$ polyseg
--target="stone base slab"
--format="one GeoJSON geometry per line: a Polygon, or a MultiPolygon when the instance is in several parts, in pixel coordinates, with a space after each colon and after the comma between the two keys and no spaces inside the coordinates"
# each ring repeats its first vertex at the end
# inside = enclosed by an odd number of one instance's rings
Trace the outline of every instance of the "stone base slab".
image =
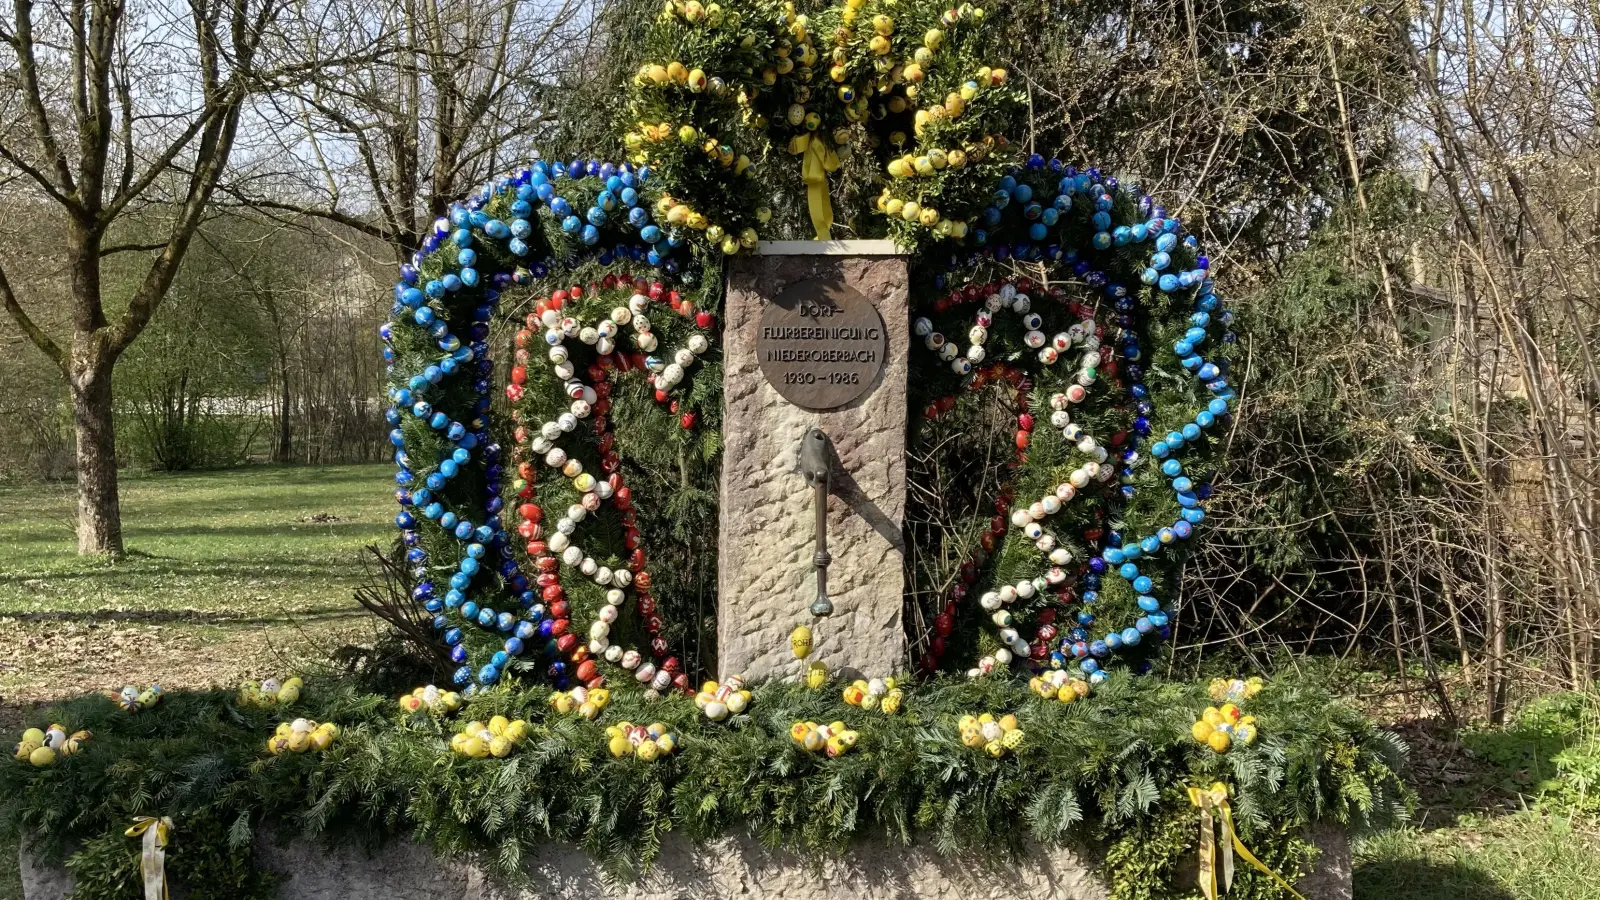
{"type": "MultiPolygon", "coordinates": [[[[868,845],[834,856],[765,849],[751,837],[729,837],[698,845],[668,834],[653,870],[638,882],[616,882],[579,848],[563,844],[546,845],[528,863],[529,884],[516,889],[489,875],[468,858],[440,859],[430,847],[408,842],[395,843],[370,856],[349,847],[326,848],[302,840],[280,845],[267,839],[257,840],[257,863],[282,877],[277,896],[283,900],[560,900],[579,897],[614,900],[922,900],[1104,900],[1109,892],[1084,853],[1064,847],[1031,847],[1022,858],[963,855],[944,856],[925,846],[868,845]]],[[[1297,885],[1309,900],[1351,900],[1351,851],[1343,830],[1318,828],[1310,836],[1321,851],[1315,870],[1297,885]]],[[[63,868],[42,864],[24,848],[21,861],[24,900],[67,900],[73,887],[72,877],[63,868]]],[[[180,872],[174,872],[173,897],[182,900],[187,896],[180,872]]]]}

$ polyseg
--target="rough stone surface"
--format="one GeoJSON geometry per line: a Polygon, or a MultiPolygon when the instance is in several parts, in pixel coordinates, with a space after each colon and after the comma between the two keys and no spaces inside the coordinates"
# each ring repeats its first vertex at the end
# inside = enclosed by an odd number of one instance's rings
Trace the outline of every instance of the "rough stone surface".
{"type": "MultiPolygon", "coordinates": [[[[805,855],[765,849],[749,837],[729,837],[698,846],[669,834],[655,867],[642,881],[620,883],[608,878],[590,858],[572,845],[546,845],[528,864],[528,886],[516,889],[488,875],[467,859],[440,860],[428,846],[399,842],[371,856],[347,847],[328,849],[301,840],[282,846],[265,839],[257,841],[258,864],[282,877],[277,894],[281,900],[562,900],[575,897],[639,900],[711,900],[736,897],[751,900],[1003,900],[1022,896],[1039,900],[1104,900],[1108,892],[1083,853],[1063,847],[1031,847],[1021,860],[939,855],[929,847],[863,846],[840,856],[805,855]]],[[[1321,851],[1316,870],[1296,885],[1309,900],[1348,900],[1352,897],[1349,841],[1342,830],[1318,826],[1310,835],[1321,851]]],[[[21,861],[24,900],[66,900],[73,881],[64,869],[40,864],[24,848],[21,861]]],[[[180,873],[174,873],[174,898],[186,896],[180,873]]]]}
{"type": "Polygon", "coordinates": [[[1325,824],[1311,827],[1308,836],[1319,852],[1312,871],[1299,881],[1297,888],[1310,900],[1353,900],[1353,855],[1348,833],[1343,829],[1325,824]]]}
{"type": "MultiPolygon", "coordinates": [[[[1079,855],[1065,848],[1033,851],[1025,860],[1006,863],[961,856],[942,858],[925,848],[865,847],[837,857],[804,857],[785,851],[766,850],[749,837],[723,839],[699,846],[669,835],[656,866],[641,881],[619,883],[607,877],[589,857],[572,845],[550,845],[529,861],[527,885],[513,888],[464,860],[440,860],[430,848],[412,843],[395,844],[371,856],[347,847],[327,849],[301,841],[282,846],[266,841],[257,842],[258,864],[282,877],[276,895],[283,900],[404,900],[564,900],[581,897],[639,900],[708,900],[735,896],[749,900],[914,900],[1000,900],[1022,896],[1044,900],[1103,900],[1108,892],[1079,855]]],[[[22,856],[24,900],[66,900],[73,882],[64,869],[38,865],[25,850],[22,856]]],[[[173,873],[175,898],[186,895],[180,873],[173,873]]]]}
{"type": "Polygon", "coordinates": [[[886,676],[902,666],[905,647],[902,624],[907,348],[907,268],[902,258],[830,256],[740,256],[729,269],[724,336],[724,441],[720,512],[718,657],[720,674],[757,679],[798,674],[803,664],[790,654],[788,636],[800,624],[812,624],[817,656],[835,668],[886,676]],[[755,347],[764,301],[802,279],[840,277],[875,303],[888,331],[887,361],[873,387],[846,407],[823,412],[806,411],[785,401],[761,374],[755,347]],[[829,594],[836,608],[833,616],[814,622],[807,608],[815,598],[813,499],[798,467],[801,435],[815,424],[830,436],[837,456],[829,507],[829,594]]]}
{"type": "Polygon", "coordinates": [[[55,900],[69,896],[74,886],[74,878],[64,867],[42,863],[32,851],[28,843],[24,841],[19,849],[20,863],[20,873],[24,900],[55,900]]]}

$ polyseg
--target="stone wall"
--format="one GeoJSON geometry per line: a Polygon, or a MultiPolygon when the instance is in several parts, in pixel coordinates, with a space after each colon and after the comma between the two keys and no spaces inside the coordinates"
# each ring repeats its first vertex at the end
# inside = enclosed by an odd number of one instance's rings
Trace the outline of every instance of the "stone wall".
{"type": "MultiPolygon", "coordinates": [[[[651,900],[909,900],[1104,900],[1108,892],[1082,852],[1060,847],[1033,847],[1019,860],[940,855],[927,847],[865,846],[838,857],[767,850],[749,837],[722,839],[698,846],[669,834],[655,868],[641,881],[620,883],[606,877],[590,858],[571,845],[548,845],[528,863],[528,885],[513,889],[465,859],[440,860],[429,847],[408,843],[395,844],[372,856],[347,848],[325,849],[302,841],[280,846],[268,840],[257,841],[258,863],[283,877],[277,896],[285,900],[562,900],[573,898],[651,900]]],[[[1350,848],[1342,831],[1318,828],[1311,837],[1322,851],[1316,870],[1297,885],[1309,900],[1351,900],[1350,848]]],[[[66,900],[73,885],[69,874],[57,867],[41,865],[24,849],[22,856],[24,900],[66,900]]],[[[174,873],[174,900],[187,897],[180,873],[174,873]]]]}
{"type": "MultiPolygon", "coordinates": [[[[812,625],[818,656],[835,668],[885,677],[904,667],[905,639],[902,625],[907,353],[909,348],[907,268],[902,257],[809,254],[737,256],[730,263],[725,311],[723,463],[720,497],[718,669],[722,676],[740,674],[751,680],[798,674],[803,664],[790,654],[788,636],[797,625],[812,625]],[[755,349],[764,303],[791,285],[810,279],[841,280],[874,302],[887,330],[886,364],[865,394],[841,408],[816,413],[787,402],[761,373],[755,349]],[[828,513],[829,548],[834,560],[827,574],[835,615],[814,621],[807,608],[815,598],[813,497],[798,467],[801,436],[814,424],[830,436],[837,458],[828,513]]],[[[841,242],[837,245],[840,253],[851,253],[850,242],[841,242]]]]}

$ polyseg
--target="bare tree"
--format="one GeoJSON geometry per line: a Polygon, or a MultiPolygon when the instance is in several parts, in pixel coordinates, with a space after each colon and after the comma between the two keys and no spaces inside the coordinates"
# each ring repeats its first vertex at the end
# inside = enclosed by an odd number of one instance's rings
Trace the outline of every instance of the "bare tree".
{"type": "Polygon", "coordinates": [[[282,150],[228,188],[231,194],[252,208],[323,218],[387,242],[400,260],[419,246],[433,220],[474,185],[525,155],[551,115],[547,95],[589,31],[590,16],[583,0],[401,0],[360,0],[323,11],[316,20],[301,20],[298,42],[313,49],[321,42],[363,36],[376,52],[368,65],[330,70],[272,98],[269,115],[282,150]]]}
{"type": "Polygon", "coordinates": [[[79,552],[118,554],[123,551],[114,440],[112,370],[119,357],[140,335],[163,300],[232,153],[257,52],[279,6],[277,0],[174,0],[130,7],[128,0],[79,0],[39,7],[31,0],[10,0],[11,14],[0,28],[7,52],[0,92],[0,161],[48,199],[67,222],[61,252],[70,283],[71,333],[60,341],[35,323],[0,270],[0,297],[16,326],[57,366],[70,388],[76,434],[79,552]],[[100,276],[105,257],[125,250],[154,252],[141,280],[120,313],[107,309],[100,276]],[[113,245],[107,241],[113,222],[146,204],[165,207],[171,223],[148,245],[113,245]]]}

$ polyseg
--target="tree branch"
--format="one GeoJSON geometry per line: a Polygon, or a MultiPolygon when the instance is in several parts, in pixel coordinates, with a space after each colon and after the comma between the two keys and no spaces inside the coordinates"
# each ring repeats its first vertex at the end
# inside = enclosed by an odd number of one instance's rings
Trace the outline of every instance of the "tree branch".
{"type": "Polygon", "coordinates": [[[102,247],[98,253],[101,258],[124,252],[145,252],[163,249],[167,245],[168,241],[160,241],[151,243],[137,244],[124,244],[102,247]]]}
{"type": "Polygon", "coordinates": [[[223,190],[234,197],[241,205],[258,208],[270,209],[323,219],[343,226],[386,242],[393,242],[397,237],[386,228],[335,209],[314,207],[282,202],[268,199],[245,196],[235,188],[224,186],[223,190]]]}
{"type": "Polygon", "coordinates": [[[64,374],[67,372],[67,358],[61,348],[33,321],[14,294],[3,267],[0,267],[0,298],[8,312],[21,330],[38,349],[47,355],[64,374]]]}

